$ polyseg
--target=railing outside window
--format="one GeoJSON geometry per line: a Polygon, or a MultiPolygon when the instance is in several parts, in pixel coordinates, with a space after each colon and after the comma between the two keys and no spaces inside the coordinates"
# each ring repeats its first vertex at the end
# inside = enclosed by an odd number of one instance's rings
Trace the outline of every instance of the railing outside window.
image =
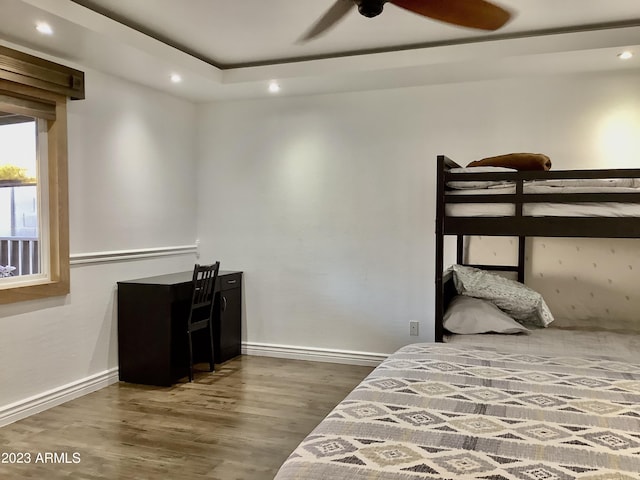
{"type": "Polygon", "coordinates": [[[0,237],[0,265],[7,267],[16,267],[11,273],[12,276],[35,274],[40,273],[38,239],[37,237],[0,237]]]}

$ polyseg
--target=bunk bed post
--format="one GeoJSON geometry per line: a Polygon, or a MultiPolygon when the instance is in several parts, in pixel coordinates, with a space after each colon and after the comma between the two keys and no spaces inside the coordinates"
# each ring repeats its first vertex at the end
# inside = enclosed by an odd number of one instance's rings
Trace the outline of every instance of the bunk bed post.
{"type": "Polygon", "coordinates": [[[525,254],[526,236],[518,236],[518,254],[517,275],[517,281],[524,284],[525,278],[525,254]]]}
{"type": "MultiPolygon", "coordinates": [[[[517,275],[517,281],[524,284],[525,246],[525,236],[518,236],[518,252],[517,275]]],[[[522,218],[523,214],[523,189],[524,183],[522,179],[516,179],[516,200],[515,205],[516,209],[515,213],[516,217],[522,218]]]]}
{"type": "Polygon", "coordinates": [[[464,242],[465,236],[463,235],[457,235],[457,250],[456,263],[460,265],[464,265],[464,242]]]}
{"type": "Polygon", "coordinates": [[[435,232],[436,236],[435,247],[435,315],[434,321],[435,325],[435,342],[443,342],[444,293],[443,279],[444,259],[444,183],[445,157],[440,154],[437,158],[436,208],[436,219],[435,232]]]}

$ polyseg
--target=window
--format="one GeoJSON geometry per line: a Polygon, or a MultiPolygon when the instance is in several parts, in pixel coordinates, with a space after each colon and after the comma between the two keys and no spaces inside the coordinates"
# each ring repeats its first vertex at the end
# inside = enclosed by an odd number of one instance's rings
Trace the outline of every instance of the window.
{"type": "Polygon", "coordinates": [[[46,237],[41,236],[41,232],[47,230],[40,225],[41,213],[48,210],[47,205],[41,205],[42,191],[38,179],[46,166],[46,156],[38,154],[39,148],[46,146],[46,137],[37,133],[44,123],[35,118],[0,111],[0,284],[4,285],[33,279],[47,274],[45,269],[47,262],[41,263],[42,250],[47,251],[46,237]],[[41,159],[43,166],[39,167],[41,159]]]}
{"type": "Polygon", "coordinates": [[[66,107],[68,97],[84,98],[83,76],[80,72],[0,46],[0,304],[66,294],[69,290],[69,264],[66,107]]]}

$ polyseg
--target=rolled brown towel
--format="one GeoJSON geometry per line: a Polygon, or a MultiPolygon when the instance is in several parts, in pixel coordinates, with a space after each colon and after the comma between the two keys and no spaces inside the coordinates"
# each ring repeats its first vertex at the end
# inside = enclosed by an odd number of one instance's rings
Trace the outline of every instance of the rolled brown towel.
{"type": "Polygon", "coordinates": [[[550,170],[552,164],[550,158],[544,154],[526,153],[512,153],[508,154],[485,158],[469,163],[467,167],[484,166],[491,166],[512,168],[521,171],[539,171],[550,170]]]}

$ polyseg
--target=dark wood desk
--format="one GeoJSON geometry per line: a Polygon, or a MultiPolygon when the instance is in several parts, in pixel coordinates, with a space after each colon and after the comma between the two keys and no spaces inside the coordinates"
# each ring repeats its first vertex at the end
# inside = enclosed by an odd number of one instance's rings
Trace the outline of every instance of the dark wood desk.
{"type": "MultiPolygon", "coordinates": [[[[119,380],[127,382],[167,386],[188,375],[188,362],[186,326],[192,292],[192,271],[188,271],[158,276],[118,282],[118,332],[119,380]]],[[[214,353],[216,363],[220,363],[240,354],[241,336],[241,295],[242,272],[232,271],[220,271],[216,287],[216,304],[214,308],[214,353]]],[[[206,337],[194,335],[194,358],[196,362],[205,360],[199,353],[207,350],[199,347],[206,337]]]]}

